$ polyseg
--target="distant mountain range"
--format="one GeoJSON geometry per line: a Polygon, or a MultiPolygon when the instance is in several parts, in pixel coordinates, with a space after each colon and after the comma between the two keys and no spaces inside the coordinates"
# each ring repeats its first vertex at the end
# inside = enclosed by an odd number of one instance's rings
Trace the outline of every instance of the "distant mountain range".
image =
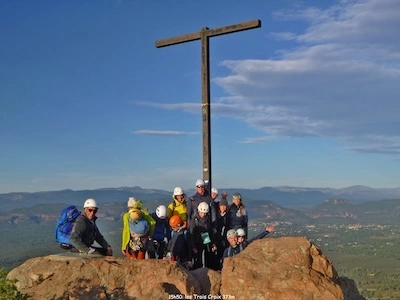
{"type": "MultiPolygon", "coordinates": [[[[354,186],[340,189],[326,188],[307,188],[299,187],[282,186],[278,187],[264,187],[259,189],[227,188],[219,188],[220,192],[226,191],[230,194],[237,192],[241,193],[245,204],[247,200],[256,200],[271,201],[281,206],[293,208],[311,207],[323,203],[329,199],[342,199],[354,204],[380,200],[395,199],[400,199],[400,188],[373,188],[366,186],[354,186]]],[[[163,203],[171,201],[171,196],[172,192],[159,189],[143,189],[140,187],[137,186],[133,187],[105,188],[90,190],[69,190],[37,192],[33,193],[17,192],[4,194],[0,194],[0,211],[8,211],[16,208],[31,207],[37,204],[46,204],[65,203],[78,205],[80,206],[86,198],[95,198],[99,203],[110,202],[126,202],[129,196],[133,196],[143,201],[155,203],[163,203]]],[[[186,190],[186,194],[190,196],[195,193],[194,189],[186,190]]]]}
{"type": "MultiPolygon", "coordinates": [[[[32,193],[18,193],[0,194],[0,228],[2,243],[0,250],[0,266],[13,266],[31,257],[54,253],[60,250],[54,238],[54,228],[61,211],[67,205],[73,204],[81,208],[85,198],[94,197],[99,203],[99,225],[116,250],[119,246],[122,227],[121,216],[127,209],[127,201],[129,196],[133,196],[143,201],[143,206],[152,213],[159,204],[168,205],[172,200],[170,191],[150,189],[143,189],[139,187],[121,187],[79,191],[67,190],[32,193]],[[29,246],[29,257],[25,250],[29,246]]],[[[230,194],[237,192],[241,192],[249,217],[251,230],[257,231],[267,223],[276,225],[280,227],[287,227],[288,231],[298,235],[298,229],[310,224],[316,226],[361,224],[374,226],[378,224],[389,225],[397,225],[400,218],[400,198],[399,189],[375,189],[357,186],[344,189],[327,189],[284,187],[266,187],[259,189],[220,189],[225,190],[230,194]]],[[[187,190],[187,195],[193,195],[195,190],[187,190]]]]}

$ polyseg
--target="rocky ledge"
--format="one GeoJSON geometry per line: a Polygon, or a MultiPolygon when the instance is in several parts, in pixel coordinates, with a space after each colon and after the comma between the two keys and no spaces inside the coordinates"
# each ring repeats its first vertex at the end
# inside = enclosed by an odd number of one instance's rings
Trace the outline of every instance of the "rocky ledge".
{"type": "Polygon", "coordinates": [[[269,237],[254,242],[241,253],[225,260],[223,270],[219,272],[203,268],[188,272],[174,262],[163,260],[130,260],[125,258],[107,257],[92,257],[76,255],[52,255],[30,259],[10,272],[8,278],[17,280],[17,287],[20,292],[28,294],[33,299],[236,299],[262,299],[297,300],[364,299],[359,293],[353,280],[338,276],[331,262],[323,255],[318,247],[305,238],[297,237],[285,237],[273,238],[269,237]]]}

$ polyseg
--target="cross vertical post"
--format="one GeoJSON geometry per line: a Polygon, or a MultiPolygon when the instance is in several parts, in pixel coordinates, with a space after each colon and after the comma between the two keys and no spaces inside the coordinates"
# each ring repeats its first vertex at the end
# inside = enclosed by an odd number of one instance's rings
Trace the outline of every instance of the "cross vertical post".
{"type": "Polygon", "coordinates": [[[212,167],[211,160],[211,119],[210,110],[211,112],[210,103],[210,80],[209,76],[210,72],[209,49],[209,37],[207,33],[208,28],[206,27],[201,30],[201,50],[202,90],[202,139],[203,161],[203,180],[208,181],[209,191],[211,187],[212,175],[211,171],[212,167]]]}
{"type": "Polygon", "coordinates": [[[261,27],[261,20],[251,20],[253,21],[244,22],[232,25],[211,29],[206,27],[202,28],[200,32],[196,32],[174,37],[156,41],[154,45],[158,48],[197,40],[201,40],[201,62],[202,98],[202,130],[203,174],[203,180],[207,181],[210,189],[212,187],[211,144],[211,125],[210,102],[210,72],[209,49],[209,38],[215,36],[257,28],[261,27]]]}

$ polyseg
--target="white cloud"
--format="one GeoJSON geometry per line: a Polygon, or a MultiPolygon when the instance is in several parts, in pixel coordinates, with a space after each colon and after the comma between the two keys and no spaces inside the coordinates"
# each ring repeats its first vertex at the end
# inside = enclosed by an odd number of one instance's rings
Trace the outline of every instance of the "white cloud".
{"type": "Polygon", "coordinates": [[[167,136],[176,136],[191,135],[195,135],[200,133],[198,132],[192,132],[174,131],[169,131],[151,130],[138,130],[133,132],[133,133],[143,135],[148,135],[167,136]]]}
{"type": "Polygon", "coordinates": [[[181,110],[187,112],[194,113],[198,113],[199,111],[200,104],[196,103],[188,103],[190,102],[184,103],[162,103],[146,101],[138,101],[133,103],[144,106],[149,106],[155,108],[169,110],[181,110]]]}
{"type": "MultiPolygon", "coordinates": [[[[237,119],[260,132],[260,136],[247,138],[244,143],[259,143],[287,137],[306,136],[319,136],[335,138],[346,146],[342,149],[364,153],[397,154],[400,141],[398,135],[400,124],[398,116],[400,109],[398,98],[400,94],[400,59],[398,31],[400,27],[400,1],[394,0],[342,1],[337,5],[326,9],[296,7],[291,11],[276,12],[275,16],[283,21],[302,20],[307,26],[301,33],[283,32],[275,32],[268,35],[280,40],[287,40],[290,47],[275,50],[279,57],[267,59],[228,60],[218,63],[229,70],[229,75],[212,78],[213,82],[221,87],[228,95],[217,99],[212,99],[211,107],[213,114],[237,119]],[[376,137],[380,137],[380,141],[376,143],[376,137]]],[[[177,110],[199,114],[199,103],[183,103],[165,104],[149,102],[139,103],[162,109],[177,110]]]]}
{"type": "MultiPolygon", "coordinates": [[[[387,143],[400,144],[398,137],[399,122],[398,115],[400,106],[397,99],[400,92],[400,58],[398,50],[399,42],[397,29],[400,25],[400,2],[388,0],[380,1],[356,1],[342,2],[342,6],[332,7],[326,10],[311,8],[302,10],[298,9],[292,14],[287,13],[275,14],[288,20],[298,18],[308,21],[309,27],[302,33],[297,36],[298,45],[291,50],[286,49],[279,59],[225,61],[220,63],[230,70],[231,74],[213,80],[232,96],[219,100],[234,107],[239,103],[247,105],[244,115],[242,110],[238,111],[239,118],[250,126],[267,133],[266,137],[251,138],[247,141],[269,141],[271,137],[316,135],[336,138],[347,143],[371,143],[371,134],[385,138],[385,142],[366,146],[360,145],[344,148],[349,151],[397,154],[397,147],[387,143]]],[[[273,33],[280,38],[293,39],[293,34],[283,33],[273,33]]]]}

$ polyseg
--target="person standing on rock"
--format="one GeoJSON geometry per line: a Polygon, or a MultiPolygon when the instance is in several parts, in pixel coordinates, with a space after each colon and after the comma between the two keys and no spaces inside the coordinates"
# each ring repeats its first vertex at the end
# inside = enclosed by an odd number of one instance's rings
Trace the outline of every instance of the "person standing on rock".
{"type": "Polygon", "coordinates": [[[97,219],[96,214],[98,210],[97,204],[95,200],[90,198],[85,201],[83,206],[84,210],[77,218],[72,229],[70,239],[71,243],[80,253],[93,254],[99,254],[103,255],[112,256],[113,252],[111,247],[100,232],[96,224],[97,219]],[[102,247],[97,247],[93,246],[93,244],[95,241],[102,247]]]}
{"type": "Polygon", "coordinates": [[[129,211],[123,215],[123,221],[122,244],[122,251],[125,256],[132,259],[145,259],[145,255],[147,250],[148,234],[150,229],[150,225],[146,219],[143,212],[142,207],[142,202],[137,200],[133,197],[129,197],[128,202],[128,207],[129,211]]]}
{"type": "Polygon", "coordinates": [[[232,204],[229,206],[227,214],[227,228],[230,229],[234,229],[243,228],[246,234],[247,237],[248,233],[248,217],[247,212],[244,205],[242,201],[242,197],[240,193],[234,193],[232,196],[232,204]]]}
{"type": "Polygon", "coordinates": [[[171,230],[169,225],[169,221],[166,215],[168,211],[164,205],[160,205],[155,209],[157,210],[150,215],[156,222],[153,234],[148,238],[148,243],[147,252],[149,258],[156,258],[161,259],[165,256],[169,239],[171,235],[171,230]]]}
{"type": "Polygon", "coordinates": [[[180,187],[175,187],[172,195],[173,201],[168,205],[167,210],[167,218],[170,219],[173,215],[177,215],[181,218],[180,219],[184,221],[184,225],[183,228],[187,228],[187,217],[188,219],[187,211],[187,207],[186,196],[182,188],[180,187]]]}
{"type": "Polygon", "coordinates": [[[198,179],[195,184],[196,188],[196,194],[189,198],[188,202],[187,203],[187,209],[188,221],[190,225],[191,221],[194,217],[194,216],[197,212],[197,208],[200,203],[203,202],[207,203],[209,206],[211,221],[213,225],[216,229],[216,223],[215,223],[217,215],[217,213],[215,209],[215,205],[212,205],[213,200],[210,195],[206,188],[206,185],[203,179],[198,179]]]}
{"type": "Polygon", "coordinates": [[[218,263],[218,269],[219,271],[222,267],[222,259],[223,253],[228,244],[226,237],[227,229],[227,210],[228,204],[226,198],[226,194],[224,198],[224,194],[227,192],[223,193],[223,197],[217,204],[218,208],[217,225],[217,234],[216,238],[217,246],[217,253],[216,255],[218,263]]]}
{"type": "Polygon", "coordinates": [[[192,253],[190,248],[189,250],[188,237],[188,233],[184,226],[184,222],[179,215],[173,215],[169,220],[169,224],[171,228],[171,238],[168,245],[168,252],[166,258],[177,262],[182,265],[189,270],[193,267],[192,258],[192,253]]]}
{"type": "Polygon", "coordinates": [[[189,246],[193,253],[194,263],[194,269],[202,267],[215,268],[212,264],[212,256],[214,256],[217,249],[214,232],[212,226],[210,213],[210,208],[209,204],[205,202],[201,202],[197,207],[196,213],[194,215],[189,225],[189,246]]]}

